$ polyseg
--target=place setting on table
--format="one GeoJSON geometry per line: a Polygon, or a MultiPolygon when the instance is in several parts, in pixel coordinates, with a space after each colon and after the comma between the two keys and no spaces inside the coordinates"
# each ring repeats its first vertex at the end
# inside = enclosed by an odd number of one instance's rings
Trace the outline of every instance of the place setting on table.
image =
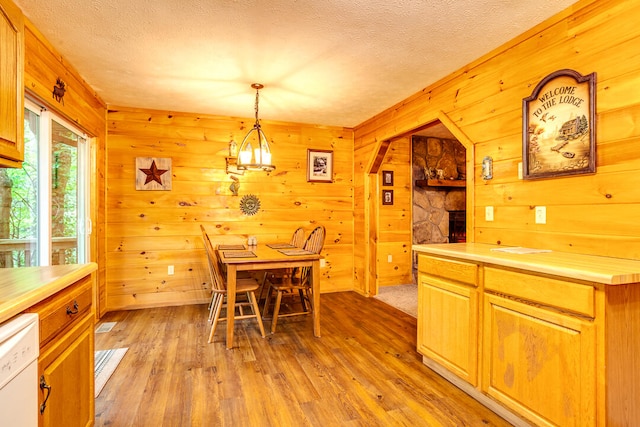
{"type": "Polygon", "coordinates": [[[252,258],[257,256],[253,251],[249,250],[242,244],[221,244],[217,246],[218,251],[221,251],[225,258],[252,258]]]}
{"type": "Polygon", "coordinates": [[[285,255],[291,256],[302,255],[309,255],[314,253],[301,248],[297,248],[293,247],[295,248],[288,248],[278,249],[278,253],[279,252],[285,255]]]}
{"type": "Polygon", "coordinates": [[[283,254],[291,256],[298,255],[306,255],[313,254],[313,252],[307,250],[302,248],[297,247],[289,243],[273,243],[265,245],[270,248],[274,249],[283,254]]]}

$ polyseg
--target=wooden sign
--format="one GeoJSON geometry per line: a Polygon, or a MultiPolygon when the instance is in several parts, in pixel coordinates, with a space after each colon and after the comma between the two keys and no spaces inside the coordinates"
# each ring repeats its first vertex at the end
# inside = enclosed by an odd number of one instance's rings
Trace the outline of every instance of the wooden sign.
{"type": "Polygon", "coordinates": [[[136,163],[136,190],[171,190],[172,184],[171,158],[138,157],[135,159],[136,163]]]}
{"type": "Polygon", "coordinates": [[[574,70],[564,69],[552,73],[546,77],[536,86],[531,95],[523,100],[523,179],[531,179],[590,173],[595,173],[596,168],[595,137],[595,73],[584,76],[574,70]]]}

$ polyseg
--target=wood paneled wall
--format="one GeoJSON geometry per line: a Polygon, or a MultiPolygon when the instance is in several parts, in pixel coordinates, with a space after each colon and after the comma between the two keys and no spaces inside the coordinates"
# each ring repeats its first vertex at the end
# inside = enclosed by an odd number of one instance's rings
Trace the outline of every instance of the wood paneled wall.
{"type": "MultiPolygon", "coordinates": [[[[621,0],[602,1],[583,0],[460,70],[354,128],[355,168],[354,185],[356,222],[354,263],[357,277],[367,270],[368,245],[363,247],[367,230],[366,215],[368,191],[366,173],[382,142],[407,133],[441,117],[447,117],[473,143],[466,159],[473,159],[474,173],[468,176],[471,225],[468,241],[553,249],[559,251],[640,259],[640,149],[640,49],[640,3],[621,0]],[[564,68],[573,69],[583,74],[597,72],[597,174],[525,182],[518,179],[518,163],[522,161],[522,99],[528,96],[539,81],[552,72],[564,68]],[[490,155],[494,161],[494,179],[485,182],[481,178],[481,159],[490,155]],[[534,206],[547,206],[547,224],[534,224],[534,206]],[[494,222],[484,221],[484,207],[494,205],[494,222]]],[[[399,211],[406,208],[398,202],[394,207],[399,211]]]]}
{"type": "Polygon", "coordinates": [[[107,172],[107,298],[109,309],[185,304],[206,301],[209,296],[210,285],[199,226],[204,224],[212,238],[221,241],[245,240],[247,235],[256,235],[259,242],[288,241],[296,227],[303,226],[308,234],[317,224],[326,226],[327,236],[322,254],[327,262],[322,271],[321,288],[323,292],[353,289],[353,133],[351,129],[277,122],[260,121],[265,132],[272,142],[273,161],[277,168],[273,173],[247,172],[239,178],[239,196],[233,196],[229,186],[233,181],[225,172],[225,158],[228,154],[228,144],[232,136],[238,143],[253,124],[252,120],[227,117],[116,107],[110,107],[108,114],[107,172]],[[135,157],[172,158],[172,191],[135,191],[135,157]],[[307,148],[334,151],[334,183],[307,183],[307,148]],[[260,211],[252,216],[245,216],[238,207],[241,197],[248,194],[257,195],[261,203],[260,211]],[[175,275],[167,275],[168,265],[175,265],[175,275]]]}
{"type": "Polygon", "coordinates": [[[376,259],[377,285],[382,286],[412,283],[412,251],[411,247],[412,225],[412,194],[411,137],[402,137],[392,141],[377,174],[378,189],[377,194],[378,223],[376,227],[378,231],[376,242],[376,259]],[[382,186],[383,171],[393,171],[393,186],[382,186]],[[393,205],[383,205],[382,190],[393,190],[393,205]]]}
{"type": "Polygon", "coordinates": [[[98,314],[103,314],[106,307],[104,288],[105,280],[105,264],[104,241],[105,208],[104,204],[105,192],[104,174],[106,127],[106,105],[76,71],[49,43],[29,20],[25,20],[25,94],[34,98],[42,105],[59,114],[86,132],[91,139],[91,154],[92,158],[90,191],[91,217],[93,228],[90,247],[91,253],[91,260],[98,263],[96,278],[97,287],[96,304],[98,314]],[[66,92],[64,96],[64,103],[55,101],[52,95],[58,77],[66,83],[66,92]]]}

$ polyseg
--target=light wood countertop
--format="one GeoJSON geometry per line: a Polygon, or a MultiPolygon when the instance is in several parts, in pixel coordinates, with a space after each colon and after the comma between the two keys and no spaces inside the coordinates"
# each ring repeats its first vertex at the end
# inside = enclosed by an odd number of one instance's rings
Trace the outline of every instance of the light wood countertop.
{"type": "Polygon", "coordinates": [[[500,252],[491,249],[504,249],[506,246],[475,243],[455,243],[451,244],[439,244],[413,245],[412,249],[419,253],[446,256],[466,260],[515,268],[534,272],[611,285],[627,284],[640,282],[640,260],[627,259],[588,255],[575,254],[563,252],[546,252],[523,254],[500,252]]]}
{"type": "Polygon", "coordinates": [[[93,263],[76,264],[41,267],[7,268],[0,269],[0,323],[20,313],[39,302],[64,289],[78,280],[90,274],[97,269],[97,264],[93,263]]]}

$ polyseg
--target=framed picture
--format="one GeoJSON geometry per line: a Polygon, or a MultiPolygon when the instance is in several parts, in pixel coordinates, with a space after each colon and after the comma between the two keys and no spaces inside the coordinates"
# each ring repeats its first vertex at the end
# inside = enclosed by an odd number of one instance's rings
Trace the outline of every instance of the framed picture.
{"type": "Polygon", "coordinates": [[[307,178],[308,182],[333,182],[333,151],[323,150],[308,149],[307,174],[307,178]]]}
{"type": "Polygon", "coordinates": [[[596,168],[595,117],[595,73],[584,76],[574,70],[564,69],[552,73],[539,82],[529,97],[523,99],[523,179],[546,178],[578,174],[595,173],[596,168]]]}
{"type": "Polygon", "coordinates": [[[385,205],[393,205],[393,190],[383,190],[382,193],[382,204],[385,205]]]}
{"type": "Polygon", "coordinates": [[[382,185],[385,186],[393,186],[394,183],[393,178],[393,171],[382,171],[382,178],[383,176],[382,185]]]}
{"type": "Polygon", "coordinates": [[[135,182],[136,190],[146,191],[155,190],[168,191],[172,189],[172,158],[138,157],[135,158],[136,169],[135,182]]]}

